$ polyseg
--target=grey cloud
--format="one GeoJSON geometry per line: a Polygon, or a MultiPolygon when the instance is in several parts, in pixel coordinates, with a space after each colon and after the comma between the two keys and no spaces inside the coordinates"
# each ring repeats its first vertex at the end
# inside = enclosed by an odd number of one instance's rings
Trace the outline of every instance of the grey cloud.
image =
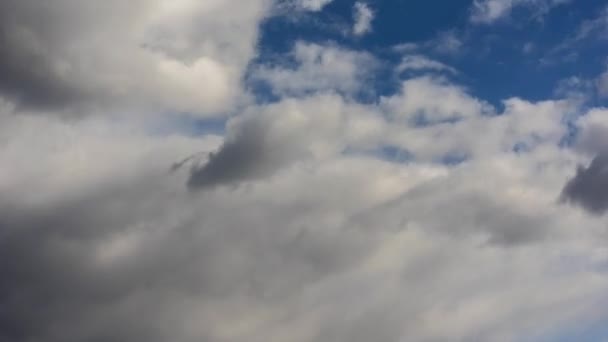
{"type": "Polygon", "coordinates": [[[186,165],[186,164],[199,161],[201,155],[205,154],[204,152],[200,152],[191,155],[179,161],[173,163],[170,168],[168,172],[173,173],[177,171],[186,165]]]}
{"type": "MultiPolygon", "coordinates": [[[[0,4],[0,43],[3,47],[0,53],[0,91],[14,98],[19,105],[38,107],[62,107],[74,102],[83,101],[85,97],[84,90],[67,75],[73,73],[67,69],[62,70],[62,66],[70,67],[68,61],[63,59],[67,54],[69,43],[78,43],[77,38],[79,28],[85,35],[88,28],[80,27],[70,27],[70,22],[76,25],[79,19],[68,19],[80,16],[81,23],[99,22],[96,18],[86,11],[87,7],[63,0],[50,0],[43,4],[37,1],[27,0],[20,1],[2,0],[0,4]]],[[[113,6],[118,10],[127,12],[128,6],[113,6]]],[[[108,14],[98,10],[98,15],[108,14]]],[[[131,10],[137,7],[132,5],[131,10]]],[[[100,9],[104,6],[96,6],[100,9]]]]}
{"type": "Polygon", "coordinates": [[[344,117],[344,104],[340,98],[333,96],[318,96],[299,101],[289,100],[263,107],[251,109],[241,116],[228,122],[228,133],[224,143],[217,152],[211,153],[206,163],[192,168],[188,182],[189,189],[199,189],[239,183],[268,177],[280,170],[299,161],[309,160],[322,155],[330,155],[339,149],[344,144],[340,135],[344,117]]]}
{"type": "Polygon", "coordinates": [[[579,133],[579,135],[576,140],[576,147],[583,152],[593,155],[600,153],[604,151],[608,150],[608,129],[605,125],[601,124],[595,124],[591,123],[583,126],[579,133]]]}
{"type": "Polygon", "coordinates": [[[384,226],[394,230],[420,227],[426,231],[461,238],[475,236],[491,246],[505,248],[541,243],[550,236],[559,235],[559,229],[551,206],[546,206],[541,203],[533,203],[534,210],[528,206],[506,198],[505,193],[508,188],[508,176],[495,169],[484,169],[483,165],[472,162],[452,171],[449,177],[438,177],[421,182],[398,197],[353,217],[353,222],[360,222],[366,226],[378,221],[384,222],[384,226]],[[489,192],[483,182],[491,182],[493,189],[489,192]]]}
{"type": "Polygon", "coordinates": [[[199,2],[180,1],[176,6],[167,6],[164,0],[106,1],[101,2],[64,0],[48,0],[43,3],[36,0],[0,0],[0,92],[21,106],[43,112],[60,109],[85,109],[89,106],[136,106],[195,112],[208,115],[226,110],[240,95],[240,77],[253,53],[253,43],[257,34],[257,26],[270,2],[265,0],[248,1],[244,6],[240,1],[227,1],[209,6],[199,2]],[[206,88],[206,84],[214,84],[214,88],[206,88]]]}
{"type": "MultiPolygon", "coordinates": [[[[0,191],[0,341],[22,342],[140,341],[213,342],[225,341],[354,342],[410,340],[417,341],[467,341],[477,337],[492,341],[496,330],[524,331],[531,321],[516,325],[512,316],[538,319],[544,302],[521,300],[522,293],[537,297],[536,288],[555,287],[553,280],[541,281],[540,258],[510,258],[510,249],[481,248],[465,241],[471,231],[466,227],[478,217],[483,230],[498,229],[498,238],[518,212],[507,205],[482,205],[488,198],[451,194],[463,179],[423,186],[399,196],[400,190],[393,193],[391,181],[414,178],[395,175],[404,170],[375,160],[335,160],[315,168],[314,172],[293,172],[277,183],[262,182],[257,189],[212,192],[200,197],[179,190],[178,177],[166,177],[165,163],[158,163],[155,173],[146,164],[126,165],[140,170],[131,176],[115,177],[108,183],[85,183],[66,194],[61,189],[36,204],[0,191]],[[389,229],[392,224],[405,218],[418,220],[424,228],[389,229]],[[480,317],[478,302],[491,302],[491,308],[480,317]],[[391,210],[382,210],[386,202],[391,210]]],[[[247,129],[260,142],[275,136],[260,133],[252,128],[247,129]]],[[[552,313],[557,311],[555,298],[549,293],[544,296],[552,313]]],[[[531,240],[525,235],[505,239],[512,244],[531,240]]],[[[515,219],[515,223],[528,227],[545,223],[515,219]]],[[[560,299],[571,281],[556,290],[560,299]]],[[[583,295],[594,297],[581,282],[583,295]]],[[[35,191],[26,184],[23,193],[35,191]]]]}
{"type": "Polygon", "coordinates": [[[268,141],[267,123],[262,120],[251,119],[237,132],[235,136],[231,137],[220,147],[219,151],[210,154],[208,161],[203,166],[196,166],[192,168],[188,182],[188,188],[197,189],[229,184],[235,184],[245,181],[258,179],[271,175],[281,167],[297,157],[297,152],[288,141],[272,143],[268,141]]]}
{"type": "Polygon", "coordinates": [[[591,213],[600,215],[605,213],[608,209],[608,154],[603,153],[596,156],[592,161],[588,167],[579,166],[575,176],[567,182],[562,193],[562,200],[579,205],[591,213]]]}
{"type": "Polygon", "coordinates": [[[305,286],[355,263],[372,248],[371,239],[352,239],[330,226],[316,227],[311,223],[301,225],[311,207],[318,214],[323,204],[279,208],[267,217],[256,214],[269,208],[267,204],[243,210],[231,218],[225,215],[239,200],[235,197],[224,202],[217,198],[191,204],[188,196],[178,199],[157,195],[165,191],[156,178],[125,187],[121,184],[110,185],[107,190],[96,189],[71,200],[59,198],[34,207],[2,197],[0,216],[0,341],[25,341],[66,342],[119,340],[138,341],[223,341],[210,318],[220,314],[225,325],[228,312],[235,309],[229,320],[239,321],[235,313],[249,319],[258,306],[289,311],[291,298],[305,286]],[[135,235],[137,245],[115,261],[99,259],[99,254],[110,241],[123,239],[135,235]],[[188,327],[187,320],[196,321],[196,325],[188,327]],[[251,306],[253,311],[240,312],[251,306]],[[179,221],[171,221],[177,214],[179,221]]]}
{"type": "MultiPolygon", "coordinates": [[[[80,90],[66,82],[52,69],[45,57],[31,52],[22,51],[20,46],[14,43],[12,37],[6,37],[11,34],[5,31],[0,37],[0,43],[3,47],[0,57],[0,91],[13,98],[18,105],[37,108],[54,107],[62,107],[84,97],[80,90]]],[[[0,7],[0,12],[5,11],[0,7]]]]}

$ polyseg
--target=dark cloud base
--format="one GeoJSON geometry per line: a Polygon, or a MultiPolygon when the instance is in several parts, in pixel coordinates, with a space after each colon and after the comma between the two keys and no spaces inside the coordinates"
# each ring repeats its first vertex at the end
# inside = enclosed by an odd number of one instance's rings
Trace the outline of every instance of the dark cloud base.
{"type": "Polygon", "coordinates": [[[573,203],[580,206],[592,214],[601,215],[605,213],[608,209],[608,154],[604,153],[599,155],[594,158],[588,167],[579,166],[575,176],[565,185],[562,194],[562,200],[573,203]]]}

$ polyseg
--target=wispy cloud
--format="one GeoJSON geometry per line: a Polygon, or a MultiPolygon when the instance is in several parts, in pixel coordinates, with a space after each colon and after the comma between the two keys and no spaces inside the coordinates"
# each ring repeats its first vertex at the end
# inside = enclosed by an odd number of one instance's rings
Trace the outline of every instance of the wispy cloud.
{"type": "Polygon", "coordinates": [[[357,2],[354,6],[354,19],[353,34],[356,36],[361,36],[368,33],[372,30],[372,23],[375,15],[371,8],[365,3],[361,2],[357,2]]]}
{"type": "Polygon", "coordinates": [[[458,72],[455,69],[445,64],[429,58],[425,56],[421,55],[407,55],[402,58],[402,62],[398,65],[397,70],[398,72],[409,71],[444,71],[455,74],[458,72]]]}
{"type": "Polygon", "coordinates": [[[295,0],[297,5],[298,6],[303,9],[311,11],[320,11],[326,6],[332,2],[334,0],[295,0]]]}
{"type": "Polygon", "coordinates": [[[510,15],[513,9],[520,7],[527,7],[533,12],[533,16],[541,16],[547,13],[553,8],[560,5],[568,3],[573,0],[475,0],[472,6],[470,19],[473,23],[484,24],[491,24],[510,15]]]}

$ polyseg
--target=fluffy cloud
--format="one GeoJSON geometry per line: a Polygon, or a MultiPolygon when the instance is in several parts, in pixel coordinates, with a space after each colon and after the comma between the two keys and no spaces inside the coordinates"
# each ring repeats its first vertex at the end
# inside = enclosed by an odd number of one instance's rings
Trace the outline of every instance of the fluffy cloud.
{"type": "MultiPolygon", "coordinates": [[[[555,204],[560,188],[574,164],[568,153],[556,149],[478,159],[458,168],[429,163],[393,164],[369,155],[338,153],[345,146],[359,147],[382,126],[371,121],[373,109],[345,103],[336,95],[303,99],[253,108],[230,123],[226,139],[152,134],[138,123],[91,118],[75,124],[42,116],[3,116],[1,156],[1,212],[0,267],[1,337],[5,340],[77,341],[102,339],[159,340],[309,341],[428,340],[466,340],[480,336],[485,340],[516,339],[537,334],[558,322],[565,325],[577,319],[604,315],[596,303],[604,297],[608,279],[598,270],[607,260],[595,234],[601,232],[602,222],[555,204]],[[184,188],[190,172],[167,173],[175,156],[219,150],[208,162],[207,170],[200,184],[208,191],[191,193],[184,188]],[[244,146],[245,137],[254,138],[255,158],[234,156],[230,146],[244,146]],[[585,230],[570,231],[571,225],[582,225],[585,230]],[[236,186],[220,187],[208,185],[229,183],[236,186]],[[46,135],[35,134],[44,127],[46,135]]],[[[531,105],[514,103],[510,112],[515,113],[531,105]]]]}
{"type": "Polygon", "coordinates": [[[332,154],[336,148],[335,143],[342,128],[344,115],[342,101],[335,96],[308,99],[301,101],[292,100],[251,111],[228,123],[228,134],[224,143],[216,153],[212,153],[208,161],[199,168],[194,167],[188,185],[195,188],[235,183],[271,176],[273,173],[295,161],[332,154]]]}
{"type": "Polygon", "coordinates": [[[375,67],[378,63],[373,56],[367,53],[348,50],[330,44],[322,45],[297,42],[291,52],[291,58],[295,61],[295,66],[270,66],[262,65],[253,72],[253,78],[264,81],[270,84],[273,91],[278,95],[299,96],[314,93],[331,91],[346,94],[352,94],[361,91],[367,80],[371,78],[375,67]]]}
{"type": "Polygon", "coordinates": [[[593,109],[577,120],[578,135],[576,136],[575,147],[584,152],[590,155],[597,155],[608,151],[608,110],[601,108],[599,109],[593,109]]]}
{"type": "Polygon", "coordinates": [[[374,13],[370,7],[366,4],[361,2],[356,2],[354,6],[354,19],[353,34],[356,36],[360,36],[369,32],[372,30],[372,22],[374,18],[374,13]]]}
{"type": "Polygon", "coordinates": [[[245,5],[238,1],[199,1],[183,0],[173,1],[159,0],[123,2],[119,1],[106,1],[101,3],[53,0],[41,5],[36,1],[27,0],[18,2],[0,1],[2,41],[3,48],[0,58],[0,71],[3,75],[0,88],[22,106],[40,108],[52,107],[59,108],[87,105],[132,105],[164,110],[188,111],[202,115],[214,115],[230,109],[240,94],[240,78],[254,52],[258,24],[269,4],[264,0],[248,1],[245,5]]]}
{"type": "Polygon", "coordinates": [[[322,10],[325,6],[332,2],[334,0],[300,0],[296,2],[298,6],[304,9],[312,11],[318,11],[322,10]]]}
{"type": "Polygon", "coordinates": [[[407,80],[402,83],[401,93],[396,96],[389,97],[384,99],[384,104],[388,111],[394,115],[401,117],[411,122],[418,120],[422,123],[436,123],[441,121],[456,120],[469,116],[477,116],[491,109],[488,105],[468,95],[465,89],[451,84],[444,79],[425,76],[407,80]],[[435,101],[441,97],[442,101],[435,101]]]}
{"type": "Polygon", "coordinates": [[[449,66],[442,63],[421,55],[409,55],[404,57],[401,62],[397,68],[397,71],[401,72],[408,71],[446,71],[450,73],[458,73],[455,69],[449,66]]]}

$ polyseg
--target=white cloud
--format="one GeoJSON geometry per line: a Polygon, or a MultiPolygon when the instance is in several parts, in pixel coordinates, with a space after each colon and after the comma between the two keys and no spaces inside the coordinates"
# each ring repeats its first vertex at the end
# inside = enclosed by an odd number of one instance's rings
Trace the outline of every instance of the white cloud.
{"type": "Polygon", "coordinates": [[[372,24],[375,15],[371,8],[366,3],[360,2],[356,2],[354,6],[354,19],[353,34],[356,36],[361,36],[368,33],[372,30],[372,24]]]}
{"type": "Polygon", "coordinates": [[[322,91],[337,91],[350,94],[359,91],[364,86],[366,80],[377,65],[377,61],[368,53],[348,50],[332,45],[323,45],[298,42],[294,47],[291,55],[297,64],[294,68],[288,68],[261,66],[254,73],[254,77],[269,82],[275,92],[284,95],[299,95],[322,91]]]}
{"type": "Polygon", "coordinates": [[[471,96],[462,88],[438,79],[427,77],[421,77],[403,82],[401,94],[383,99],[382,104],[384,111],[395,119],[383,136],[387,141],[412,153],[421,160],[434,161],[451,156],[470,158],[474,159],[512,153],[515,147],[532,150],[546,145],[555,146],[566,133],[562,120],[573,110],[573,104],[566,101],[551,101],[532,103],[516,98],[504,101],[505,111],[498,115],[490,105],[471,96]]]}
{"type": "Polygon", "coordinates": [[[432,123],[450,119],[459,119],[471,116],[476,116],[485,111],[489,110],[488,106],[482,102],[469,96],[463,88],[453,85],[441,78],[435,78],[426,76],[403,81],[400,94],[384,99],[383,103],[389,112],[393,115],[411,121],[419,118],[432,123]],[[441,102],[436,100],[441,98],[441,102]]]}
{"type": "Polygon", "coordinates": [[[421,55],[408,55],[403,57],[401,63],[398,65],[397,70],[398,72],[402,72],[410,70],[413,71],[444,71],[455,74],[458,72],[455,69],[445,64],[429,58],[425,56],[421,55]]]}
{"type": "Polygon", "coordinates": [[[304,9],[311,11],[319,11],[323,9],[326,6],[334,0],[298,0],[297,5],[298,3],[298,6],[304,9]]]}

